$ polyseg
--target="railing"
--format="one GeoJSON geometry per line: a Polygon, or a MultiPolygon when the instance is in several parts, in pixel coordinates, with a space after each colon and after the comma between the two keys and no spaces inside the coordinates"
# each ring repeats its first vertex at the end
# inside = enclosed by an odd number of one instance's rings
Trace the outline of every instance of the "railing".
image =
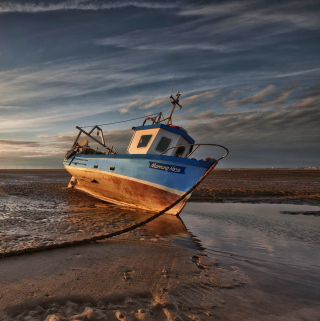
{"type": "Polygon", "coordinates": [[[119,154],[114,146],[106,146],[104,137],[102,129],[98,126],[96,125],[88,132],[87,132],[80,127],[76,126],[76,127],[79,131],[78,135],[77,136],[71,149],[66,153],[65,158],[65,159],[69,159],[71,157],[76,154],[93,155],[97,154],[99,153],[98,149],[100,148],[98,146],[95,150],[87,145],[83,146],[78,143],[80,137],[82,133],[89,137],[101,146],[100,149],[106,150],[108,155],[113,154],[119,154]],[[93,138],[92,134],[94,130],[97,130],[100,137],[100,141],[94,137],[93,138]]]}
{"type": "Polygon", "coordinates": [[[191,146],[197,146],[186,156],[185,157],[185,158],[189,158],[200,146],[214,146],[222,148],[225,150],[226,150],[226,152],[223,156],[216,160],[218,161],[225,157],[229,154],[229,150],[225,147],[221,145],[215,144],[186,144],[184,145],[180,145],[171,147],[162,152],[161,155],[165,154],[168,151],[175,148],[191,146]]]}

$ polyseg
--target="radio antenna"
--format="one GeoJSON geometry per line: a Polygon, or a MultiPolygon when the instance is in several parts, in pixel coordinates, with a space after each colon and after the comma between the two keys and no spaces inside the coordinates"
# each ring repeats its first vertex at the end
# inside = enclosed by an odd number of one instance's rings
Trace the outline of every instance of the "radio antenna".
{"type": "Polygon", "coordinates": [[[176,72],[175,72],[172,84],[172,89],[170,97],[171,95],[172,97],[174,87],[175,81],[176,72]]]}

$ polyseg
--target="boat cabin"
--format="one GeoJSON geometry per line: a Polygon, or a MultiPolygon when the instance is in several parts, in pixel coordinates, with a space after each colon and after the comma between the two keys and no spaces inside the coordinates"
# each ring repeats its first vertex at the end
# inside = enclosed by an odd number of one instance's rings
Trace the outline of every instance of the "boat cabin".
{"type": "MultiPolygon", "coordinates": [[[[178,92],[175,99],[171,94],[170,98],[173,106],[170,115],[164,119],[161,112],[154,117],[147,117],[141,126],[133,127],[134,133],[127,149],[127,154],[145,154],[162,155],[178,157],[188,157],[192,151],[195,142],[188,134],[186,130],[181,127],[172,125],[172,116],[176,106],[182,107],[179,103],[180,92],[178,92]],[[151,121],[152,125],[146,125],[146,121],[151,121]]],[[[102,129],[97,124],[87,133],[83,128],[76,126],[79,132],[71,150],[67,152],[66,159],[77,153],[94,155],[99,154],[118,154],[114,146],[108,147],[105,143],[102,129]],[[86,138],[78,143],[79,137],[83,133],[101,146],[99,151],[88,146],[88,141],[86,138]],[[92,136],[93,130],[97,130],[97,133],[100,137],[100,141],[92,136]]]]}
{"type": "Polygon", "coordinates": [[[131,140],[127,150],[127,154],[161,154],[170,156],[181,157],[186,157],[191,151],[191,146],[182,146],[185,145],[194,144],[195,141],[187,134],[186,130],[182,128],[182,127],[164,124],[155,124],[151,125],[133,127],[134,133],[131,140]],[[172,148],[176,146],[176,148],[172,148]]]}

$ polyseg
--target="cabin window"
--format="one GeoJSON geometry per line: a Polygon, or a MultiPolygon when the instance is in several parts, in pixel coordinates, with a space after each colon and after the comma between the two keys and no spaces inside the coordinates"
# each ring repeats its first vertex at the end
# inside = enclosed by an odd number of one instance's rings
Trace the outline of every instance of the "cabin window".
{"type": "Polygon", "coordinates": [[[157,151],[164,152],[169,146],[171,142],[171,139],[164,137],[162,137],[158,144],[156,148],[157,151]]]}
{"type": "Polygon", "coordinates": [[[152,136],[153,135],[142,135],[139,141],[137,148],[142,148],[147,146],[152,136]]]}
{"type": "Polygon", "coordinates": [[[181,147],[178,147],[176,151],[174,156],[177,157],[182,157],[183,154],[185,150],[185,147],[183,146],[179,146],[181,147]]]}

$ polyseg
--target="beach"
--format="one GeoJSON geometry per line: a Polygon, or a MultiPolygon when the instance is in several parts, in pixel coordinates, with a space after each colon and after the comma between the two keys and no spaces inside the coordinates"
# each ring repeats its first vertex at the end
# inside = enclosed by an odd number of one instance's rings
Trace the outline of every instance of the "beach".
{"type": "MultiPolygon", "coordinates": [[[[64,242],[80,241],[91,236],[104,235],[143,220],[153,214],[113,205],[97,200],[78,191],[66,188],[70,176],[63,170],[0,170],[1,254],[12,253],[0,259],[0,320],[44,320],[48,321],[87,320],[320,320],[320,309],[314,292],[297,307],[289,299],[284,301],[282,290],[262,292],[258,285],[266,277],[259,269],[243,269],[244,260],[235,265],[228,257],[217,257],[208,254],[201,241],[193,236],[183,222],[183,211],[180,218],[165,215],[143,227],[111,239],[87,244],[31,253],[25,250],[50,245],[58,245],[64,242]],[[24,254],[18,255],[21,250],[24,254]]],[[[230,202],[314,205],[320,206],[320,170],[239,170],[229,170],[214,170],[206,180],[195,191],[190,200],[197,207],[201,208],[201,202],[211,205],[230,202]]],[[[320,213],[306,211],[300,214],[316,216],[320,213]]]]}
{"type": "Polygon", "coordinates": [[[320,170],[314,169],[249,169],[219,170],[219,169],[212,172],[210,176],[199,186],[193,194],[193,200],[208,201],[239,202],[254,202],[287,203],[320,205],[320,170]]]}

